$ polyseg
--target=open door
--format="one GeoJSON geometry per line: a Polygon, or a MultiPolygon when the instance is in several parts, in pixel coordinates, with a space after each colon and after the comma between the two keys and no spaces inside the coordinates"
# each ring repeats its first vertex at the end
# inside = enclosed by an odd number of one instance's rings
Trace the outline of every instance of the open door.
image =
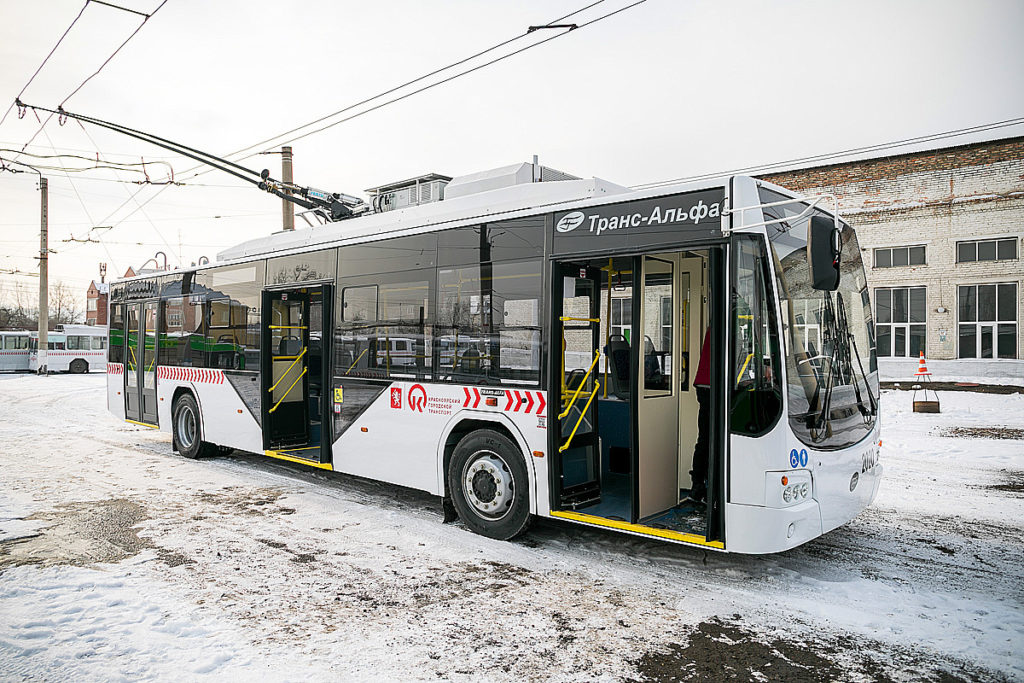
{"type": "Polygon", "coordinates": [[[597,365],[600,358],[600,269],[564,262],[555,266],[554,342],[559,359],[550,395],[560,397],[559,402],[552,401],[558,428],[551,430],[555,438],[553,463],[556,480],[557,502],[560,508],[576,509],[600,502],[601,451],[598,430],[598,395],[601,390],[601,375],[597,365]]]}
{"type": "Polygon", "coordinates": [[[263,434],[265,449],[284,456],[319,463],[330,462],[330,429],[322,426],[329,423],[328,404],[323,393],[330,372],[331,286],[323,285],[264,291],[262,299],[263,341],[264,352],[261,356],[263,434]]]}

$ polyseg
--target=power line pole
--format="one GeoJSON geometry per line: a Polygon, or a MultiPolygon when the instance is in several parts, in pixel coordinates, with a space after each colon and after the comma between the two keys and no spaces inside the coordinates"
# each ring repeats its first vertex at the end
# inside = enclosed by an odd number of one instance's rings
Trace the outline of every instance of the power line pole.
{"type": "Polygon", "coordinates": [[[45,376],[46,370],[48,339],[48,242],[48,180],[42,176],[40,180],[41,202],[41,222],[39,267],[40,271],[38,338],[37,363],[37,373],[45,376]]]}
{"type": "MultiPolygon", "coordinates": [[[[292,146],[284,146],[281,148],[282,160],[282,182],[290,185],[293,181],[292,146]]],[[[283,231],[294,231],[294,205],[289,201],[282,199],[283,215],[283,231]]],[[[284,190],[288,195],[292,194],[288,190],[284,190]]]]}

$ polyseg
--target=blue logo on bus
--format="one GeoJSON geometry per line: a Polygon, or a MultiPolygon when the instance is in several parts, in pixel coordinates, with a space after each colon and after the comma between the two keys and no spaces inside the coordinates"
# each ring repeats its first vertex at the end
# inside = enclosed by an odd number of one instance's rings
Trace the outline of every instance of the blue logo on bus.
{"type": "Polygon", "coordinates": [[[790,458],[789,459],[791,467],[794,468],[798,467],[800,461],[798,451],[795,449],[793,449],[790,454],[790,458]]]}
{"type": "Polygon", "coordinates": [[[800,467],[806,467],[808,460],[808,454],[806,449],[801,449],[799,456],[800,467]]]}

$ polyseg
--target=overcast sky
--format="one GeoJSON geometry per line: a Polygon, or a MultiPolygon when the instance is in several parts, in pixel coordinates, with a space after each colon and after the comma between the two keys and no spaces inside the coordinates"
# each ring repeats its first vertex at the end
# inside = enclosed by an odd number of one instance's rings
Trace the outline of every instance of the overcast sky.
{"type": "MultiPolygon", "coordinates": [[[[739,2],[650,0],[635,7],[471,74],[293,143],[297,183],[358,195],[369,187],[429,172],[457,175],[527,160],[537,153],[545,164],[583,177],[596,176],[627,185],[737,168],[879,143],[1024,116],[1024,40],[1024,1],[739,2]]],[[[68,110],[127,125],[222,156],[344,107],[586,6],[589,0],[436,0],[271,2],[263,0],[168,0],[118,55],[64,105],[68,110]]],[[[84,289],[103,261],[114,276],[163,250],[173,265],[186,265],[240,241],[281,229],[281,201],[218,171],[193,177],[191,162],[134,139],[53,119],[28,150],[40,154],[75,153],[129,162],[168,160],[185,187],[140,188],[137,174],[96,171],[71,175],[50,171],[51,278],[84,289]],[[63,243],[97,225],[113,225],[100,244],[63,243]]],[[[91,2],[22,99],[54,109],[134,31],[142,17],[91,2]]],[[[84,0],[0,0],[0,114],[8,106],[84,5],[84,0]]],[[[0,173],[0,269],[37,270],[39,197],[36,175],[0,173]]],[[[0,127],[0,148],[19,149],[40,127],[31,111],[20,121],[12,111],[0,127]]],[[[632,0],[607,0],[568,20],[579,24],[629,4],[632,0]]],[[[241,163],[280,175],[280,156],[255,156],[241,163]]],[[[36,279],[0,275],[0,287],[37,291],[36,279]]],[[[488,59],[557,34],[541,30],[484,58],[488,59]]],[[[161,0],[113,0],[148,14],[161,0]]],[[[987,139],[1023,134],[1019,127],[982,134],[987,139]]],[[[163,166],[148,166],[151,180],[166,179],[163,166]]],[[[931,145],[942,146],[978,139],[968,137],[931,145]]]]}

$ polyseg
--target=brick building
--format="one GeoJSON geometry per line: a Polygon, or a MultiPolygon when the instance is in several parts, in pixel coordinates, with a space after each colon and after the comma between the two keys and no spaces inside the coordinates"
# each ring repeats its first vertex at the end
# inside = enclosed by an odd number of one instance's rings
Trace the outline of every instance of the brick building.
{"type": "MultiPolygon", "coordinates": [[[[86,325],[107,325],[108,317],[108,308],[109,284],[102,281],[98,283],[91,281],[86,294],[86,325]]],[[[132,277],[137,274],[130,266],[122,277],[132,277]]]]}
{"type": "Polygon", "coordinates": [[[109,285],[103,282],[99,283],[91,281],[86,294],[86,325],[98,325],[102,326],[107,324],[107,311],[108,305],[109,285]]]}
{"type": "Polygon", "coordinates": [[[924,350],[928,358],[947,360],[946,373],[955,376],[1024,377],[1024,305],[1024,261],[1020,258],[1024,233],[1024,136],[764,175],[764,179],[807,194],[826,192],[839,196],[841,214],[856,228],[871,289],[882,373],[896,377],[908,375],[919,351],[924,350]]]}

